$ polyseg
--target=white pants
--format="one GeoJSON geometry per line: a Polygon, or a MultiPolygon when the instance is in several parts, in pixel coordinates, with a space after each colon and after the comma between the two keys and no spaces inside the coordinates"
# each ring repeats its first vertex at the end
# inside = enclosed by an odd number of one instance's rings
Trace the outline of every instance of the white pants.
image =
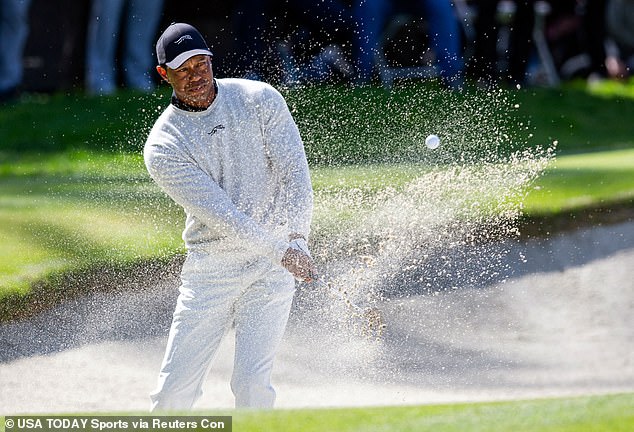
{"type": "Polygon", "coordinates": [[[274,357],[286,327],[295,289],[294,279],[285,269],[272,263],[269,259],[250,256],[244,253],[226,253],[191,251],[182,267],[180,292],[171,327],[164,359],[159,376],[157,389],[151,394],[152,410],[189,410],[202,394],[202,385],[210,368],[212,360],[223,337],[231,327],[235,326],[235,355],[231,386],[237,407],[271,408],[275,400],[275,392],[271,385],[270,380],[274,357]]]}

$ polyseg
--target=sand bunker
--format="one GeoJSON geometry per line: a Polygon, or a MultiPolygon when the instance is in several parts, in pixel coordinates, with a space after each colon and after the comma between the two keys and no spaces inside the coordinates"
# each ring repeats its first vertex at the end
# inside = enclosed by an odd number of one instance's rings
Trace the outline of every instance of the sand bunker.
{"type": "MultiPolygon", "coordinates": [[[[298,302],[294,308],[285,341],[275,366],[274,383],[278,392],[278,407],[381,405],[491,400],[634,391],[634,223],[630,222],[558,235],[546,240],[534,240],[512,246],[500,281],[483,286],[458,287],[435,294],[414,292],[406,296],[391,295],[380,304],[388,325],[384,340],[376,341],[358,336],[336,320],[316,320],[320,313],[311,302],[298,302]]],[[[141,288],[137,282],[117,293],[96,293],[61,305],[28,320],[0,325],[0,414],[146,410],[160,364],[176,293],[177,279],[174,275],[157,286],[141,288]]],[[[197,408],[225,408],[234,406],[228,383],[231,371],[232,349],[230,338],[224,342],[205,387],[205,393],[197,408]]],[[[330,311],[344,310],[334,303],[329,305],[330,311]]]]}

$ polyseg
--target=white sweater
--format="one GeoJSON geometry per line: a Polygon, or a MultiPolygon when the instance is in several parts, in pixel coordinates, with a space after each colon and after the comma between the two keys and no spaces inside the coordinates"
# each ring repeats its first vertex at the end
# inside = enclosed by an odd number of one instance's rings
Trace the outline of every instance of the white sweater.
{"type": "Polygon", "coordinates": [[[204,248],[214,243],[225,242],[242,247],[246,251],[270,257],[278,265],[289,244],[288,234],[293,233],[309,234],[313,202],[311,183],[303,145],[298,129],[281,94],[268,84],[240,79],[217,79],[218,93],[210,108],[200,112],[188,112],[171,105],[165,109],[151,130],[144,149],[145,164],[151,177],[173,200],[184,208],[187,217],[183,237],[188,249],[204,248]]]}

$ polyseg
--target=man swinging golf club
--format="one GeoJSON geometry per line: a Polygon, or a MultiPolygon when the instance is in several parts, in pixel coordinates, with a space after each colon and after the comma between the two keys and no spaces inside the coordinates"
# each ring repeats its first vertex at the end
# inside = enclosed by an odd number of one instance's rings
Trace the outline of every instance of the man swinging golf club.
{"type": "Polygon", "coordinates": [[[274,357],[286,327],[295,287],[294,278],[310,282],[315,276],[315,269],[306,243],[312,216],[312,188],[302,140],[283,97],[269,84],[239,79],[213,79],[212,54],[201,34],[192,25],[177,23],[169,26],[157,41],[158,73],[173,89],[172,101],[153,126],[144,149],[145,164],[152,178],[187,213],[183,236],[188,254],[181,271],[181,285],[156,390],[151,394],[152,410],[189,410],[202,393],[201,388],[221,339],[231,327],[235,327],[235,358],[231,385],[237,407],[271,408],[276,397],[270,381],[274,357]]]}

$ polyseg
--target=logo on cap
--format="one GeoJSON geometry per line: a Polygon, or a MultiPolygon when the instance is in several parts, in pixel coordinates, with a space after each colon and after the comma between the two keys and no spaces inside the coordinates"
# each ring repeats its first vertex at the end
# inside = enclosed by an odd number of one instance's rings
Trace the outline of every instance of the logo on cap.
{"type": "Polygon", "coordinates": [[[190,35],[184,35],[176,41],[174,42],[177,44],[179,44],[185,40],[190,39],[188,40],[193,40],[192,36],[190,35]]]}

